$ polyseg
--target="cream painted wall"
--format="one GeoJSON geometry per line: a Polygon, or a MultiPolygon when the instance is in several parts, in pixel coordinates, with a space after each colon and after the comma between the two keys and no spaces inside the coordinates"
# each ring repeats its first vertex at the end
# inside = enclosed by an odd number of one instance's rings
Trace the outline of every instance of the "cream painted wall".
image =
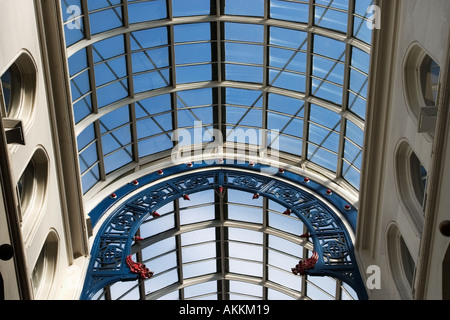
{"type": "MultiPolygon", "coordinates": [[[[16,183],[36,150],[41,149],[45,151],[49,164],[48,181],[42,206],[34,208],[24,217],[21,230],[23,236],[30,281],[32,271],[48,235],[52,231],[58,239],[58,251],[56,269],[51,285],[51,291],[42,295],[38,293],[36,299],[78,299],[78,293],[75,287],[80,280],[73,279],[74,273],[82,271],[69,259],[68,237],[66,233],[66,228],[63,216],[62,201],[58,184],[55,151],[55,142],[52,135],[49,106],[40,47],[39,29],[36,21],[35,0],[0,0],[0,55],[0,74],[3,74],[21,53],[25,52],[32,57],[37,71],[37,85],[31,121],[26,121],[25,129],[25,146],[17,145],[10,145],[9,153],[12,170],[12,179],[16,183]],[[69,277],[71,283],[66,282],[69,277]]],[[[78,273],[77,278],[83,279],[78,273]]]]}
{"type": "MultiPolygon", "coordinates": [[[[448,70],[448,58],[450,27],[450,23],[448,19],[450,12],[450,2],[446,0],[423,1],[419,0],[394,0],[400,1],[399,26],[397,37],[397,43],[394,53],[395,59],[394,63],[395,67],[388,76],[393,76],[392,97],[389,104],[388,128],[384,153],[384,164],[383,180],[379,197],[381,204],[378,211],[371,214],[378,214],[378,224],[372,227],[376,229],[376,241],[375,252],[365,252],[361,254],[362,265],[374,264],[379,265],[381,272],[381,290],[370,290],[370,299],[399,299],[404,298],[406,294],[401,294],[395,284],[397,280],[390,270],[389,251],[393,249],[391,244],[387,241],[388,228],[393,224],[397,226],[401,233],[416,264],[417,271],[415,287],[416,297],[427,299],[441,299],[442,279],[442,260],[450,240],[438,234],[437,226],[443,220],[449,219],[448,208],[450,203],[448,195],[450,167],[447,160],[450,152],[448,138],[445,142],[445,149],[440,149],[438,154],[434,153],[434,149],[437,138],[433,139],[417,131],[417,124],[408,110],[405,94],[404,73],[404,64],[408,51],[412,44],[419,43],[440,66],[442,70],[448,70]],[[401,140],[406,140],[415,152],[433,179],[441,178],[440,192],[434,200],[437,206],[437,211],[428,213],[436,219],[425,221],[424,230],[418,233],[412,222],[407,208],[401,204],[399,189],[395,181],[397,174],[395,164],[395,153],[398,145],[401,140]],[[433,172],[436,157],[444,156],[444,167],[442,172],[433,172]],[[431,232],[434,236],[430,248],[423,248],[425,236],[431,232]],[[424,261],[430,260],[429,268],[422,269],[424,261]],[[424,279],[426,283],[425,288],[421,288],[419,284],[424,279]]],[[[445,127],[447,138],[449,133],[445,127]]],[[[442,107],[449,108],[448,104],[442,107]]]]}

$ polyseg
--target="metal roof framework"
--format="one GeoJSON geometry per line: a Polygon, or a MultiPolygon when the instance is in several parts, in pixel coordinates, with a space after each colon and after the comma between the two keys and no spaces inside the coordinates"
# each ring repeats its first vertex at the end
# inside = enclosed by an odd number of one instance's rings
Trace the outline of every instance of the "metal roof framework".
{"type": "MultiPolygon", "coordinates": [[[[222,134],[222,140],[236,149],[254,148],[262,158],[276,148],[283,164],[319,174],[345,188],[351,194],[358,194],[362,154],[371,40],[369,0],[284,0],[252,1],[250,6],[231,0],[196,0],[189,3],[177,0],[153,0],[149,1],[113,0],[98,1],[76,0],[61,0],[72,94],[75,128],[78,141],[80,172],[86,202],[113,182],[146,165],[162,159],[169,159],[177,146],[189,149],[196,142],[205,147],[211,142],[214,128],[222,134]],[[193,133],[200,126],[202,138],[182,144],[171,138],[178,128],[193,133]],[[255,143],[246,143],[228,134],[238,129],[263,131],[255,143]],[[266,133],[272,130],[279,130],[275,137],[266,133]]],[[[230,204],[215,200],[209,204],[215,207],[214,215],[221,217],[230,204]]],[[[179,200],[174,200],[173,216],[179,216],[179,200]]],[[[217,291],[224,297],[229,281],[217,291]]],[[[268,200],[263,200],[262,211],[267,212],[268,200]]],[[[179,298],[184,298],[184,290],[179,289],[179,298]]],[[[342,296],[340,288],[334,298],[342,296]]],[[[182,251],[177,242],[177,252],[182,251]]],[[[174,228],[180,232],[180,225],[174,228]]]]}

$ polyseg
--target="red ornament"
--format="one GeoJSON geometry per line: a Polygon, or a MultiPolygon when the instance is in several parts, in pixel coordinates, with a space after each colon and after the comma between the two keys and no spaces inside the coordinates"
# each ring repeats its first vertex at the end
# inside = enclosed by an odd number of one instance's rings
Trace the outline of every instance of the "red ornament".
{"type": "Polygon", "coordinates": [[[255,193],[253,196],[253,199],[258,199],[260,197],[259,193],[255,193]]]}
{"type": "Polygon", "coordinates": [[[140,241],[144,240],[144,239],[138,236],[134,236],[133,239],[135,241],[140,241]]]}
{"type": "Polygon", "coordinates": [[[331,195],[332,193],[332,192],[329,188],[326,192],[327,195],[331,195]]]}
{"type": "Polygon", "coordinates": [[[187,167],[190,167],[188,168],[193,167],[192,161],[191,163],[190,161],[187,165],[187,167]]]}
{"type": "Polygon", "coordinates": [[[138,180],[133,180],[132,182],[132,186],[133,185],[135,186],[139,184],[138,180]]]}
{"type": "Polygon", "coordinates": [[[156,212],[152,212],[152,216],[156,218],[162,216],[160,214],[156,212]]]}
{"type": "Polygon", "coordinates": [[[281,168],[277,171],[280,173],[284,173],[284,169],[281,168]]]}
{"type": "Polygon", "coordinates": [[[304,182],[308,182],[311,180],[309,178],[305,177],[304,180],[304,182]]]}
{"type": "Polygon", "coordinates": [[[310,236],[311,235],[307,232],[299,236],[302,238],[309,238],[310,236]]]}
{"type": "Polygon", "coordinates": [[[163,169],[162,171],[161,169],[157,171],[158,176],[159,175],[162,175],[163,173],[163,169]]]}
{"type": "Polygon", "coordinates": [[[114,193],[113,192],[110,196],[110,198],[114,199],[117,198],[117,195],[114,193]]]}
{"type": "Polygon", "coordinates": [[[351,208],[351,206],[347,204],[344,206],[345,210],[350,210],[351,208]]]}
{"type": "Polygon", "coordinates": [[[152,277],[154,273],[155,272],[150,271],[144,264],[133,261],[131,255],[128,255],[126,259],[126,263],[129,268],[130,268],[131,272],[135,273],[140,275],[141,279],[148,279],[152,277]]]}
{"type": "Polygon", "coordinates": [[[221,194],[223,193],[224,188],[221,186],[220,185],[217,189],[217,192],[221,194]]]}
{"type": "Polygon", "coordinates": [[[184,194],[183,197],[183,199],[189,201],[190,199],[188,195],[186,194],[184,194]]]}
{"type": "Polygon", "coordinates": [[[292,210],[290,209],[288,209],[282,214],[286,215],[290,215],[292,212],[292,210]]]}
{"type": "Polygon", "coordinates": [[[298,274],[303,275],[305,275],[306,272],[304,271],[308,270],[313,269],[318,260],[318,256],[317,252],[313,252],[313,254],[310,258],[303,260],[303,259],[299,261],[299,262],[295,267],[291,269],[293,273],[293,274],[298,275],[298,274]]]}

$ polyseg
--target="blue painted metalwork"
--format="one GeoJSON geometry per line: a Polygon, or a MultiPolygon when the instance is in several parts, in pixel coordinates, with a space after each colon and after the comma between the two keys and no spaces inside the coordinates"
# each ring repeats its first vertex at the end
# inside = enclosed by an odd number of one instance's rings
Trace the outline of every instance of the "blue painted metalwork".
{"type": "MultiPolygon", "coordinates": [[[[344,199],[335,194],[327,193],[327,189],[319,184],[294,173],[287,171],[271,176],[261,174],[262,165],[250,166],[246,164],[223,164],[212,166],[203,163],[194,167],[182,165],[165,169],[163,174],[153,173],[139,179],[139,184],[129,184],[116,191],[116,198],[107,198],[90,213],[94,226],[114,204],[134,191],[141,190],[128,199],[110,214],[100,228],[91,251],[92,258],[89,266],[81,299],[90,299],[97,292],[106,286],[119,281],[135,280],[138,276],[130,271],[125,262],[126,258],[131,252],[134,237],[142,222],[151,217],[153,212],[186,194],[192,195],[200,191],[222,187],[255,193],[272,200],[289,209],[306,225],[315,250],[319,256],[317,265],[306,273],[315,276],[329,276],[342,280],[353,288],[361,299],[367,299],[366,290],[358,269],[349,232],[341,218],[323,201],[316,197],[317,193],[326,196],[328,201],[337,208],[354,230],[356,226],[356,210],[347,204],[344,199]],[[311,191],[309,192],[289,182],[304,186],[311,191]],[[156,183],[163,176],[169,178],[160,183],[156,183]],[[185,173],[170,178],[174,173],[185,173]],[[202,171],[193,169],[208,168],[202,171]]],[[[287,270],[293,266],[286,266],[287,270]]]]}

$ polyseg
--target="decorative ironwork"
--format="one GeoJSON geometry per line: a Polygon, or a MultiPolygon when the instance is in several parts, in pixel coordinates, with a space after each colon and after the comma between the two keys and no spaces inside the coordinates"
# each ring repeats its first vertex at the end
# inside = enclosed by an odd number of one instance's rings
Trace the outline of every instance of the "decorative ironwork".
{"type": "Polygon", "coordinates": [[[314,268],[317,262],[319,257],[317,252],[313,252],[312,256],[311,257],[307,259],[301,260],[299,262],[295,267],[291,269],[294,274],[297,275],[302,275],[302,276],[306,274],[306,271],[314,268]]]}
{"type": "Polygon", "coordinates": [[[97,256],[97,261],[99,265],[102,269],[109,268],[114,270],[115,269],[122,263],[123,248],[115,244],[109,244],[104,247],[100,248],[98,253],[97,256]]]}
{"type": "Polygon", "coordinates": [[[152,277],[154,273],[155,272],[150,271],[144,264],[137,262],[133,261],[131,255],[128,255],[126,259],[126,263],[129,268],[130,268],[131,272],[135,273],[139,275],[141,279],[148,279],[152,277]]]}
{"type": "Polygon", "coordinates": [[[258,184],[257,180],[252,177],[246,176],[238,176],[233,179],[232,184],[236,186],[242,187],[247,189],[251,189],[255,188],[258,184]]]}
{"type": "Polygon", "coordinates": [[[192,190],[197,188],[200,186],[205,186],[209,184],[208,178],[200,176],[197,176],[186,180],[185,183],[184,183],[187,189],[192,190]]]}
{"type": "MultiPolygon", "coordinates": [[[[314,246],[314,256],[299,263],[292,271],[297,274],[328,275],[341,279],[350,285],[364,297],[365,291],[358,271],[350,237],[344,223],[329,206],[317,198],[310,192],[276,176],[268,177],[251,171],[254,167],[246,171],[236,170],[222,166],[214,170],[209,170],[202,172],[187,172],[182,176],[170,179],[160,183],[156,183],[146,188],[142,182],[134,187],[143,189],[113,211],[100,228],[92,250],[92,259],[86,279],[82,299],[90,299],[99,290],[112,282],[135,279],[140,276],[149,275],[145,266],[134,266],[130,269],[130,258],[131,246],[136,239],[136,234],[140,226],[145,220],[158,218],[157,210],[166,204],[179,198],[189,199],[189,195],[208,189],[214,189],[222,196],[226,188],[241,190],[252,193],[254,198],[265,197],[274,201],[285,207],[288,214],[296,215],[307,226],[308,232],[299,236],[310,240],[314,246]]],[[[327,198],[343,204],[334,193],[327,198]]],[[[297,177],[297,183],[304,183],[303,177],[297,177]]],[[[290,172],[283,172],[283,178],[289,177],[290,172]]],[[[120,201],[120,196],[116,199],[107,199],[104,201],[120,201]]],[[[108,206],[103,204],[98,206],[100,210],[108,206]]],[[[308,186],[314,186],[312,181],[308,180],[308,186]]],[[[321,193],[326,193],[326,188],[321,193]]]]}

